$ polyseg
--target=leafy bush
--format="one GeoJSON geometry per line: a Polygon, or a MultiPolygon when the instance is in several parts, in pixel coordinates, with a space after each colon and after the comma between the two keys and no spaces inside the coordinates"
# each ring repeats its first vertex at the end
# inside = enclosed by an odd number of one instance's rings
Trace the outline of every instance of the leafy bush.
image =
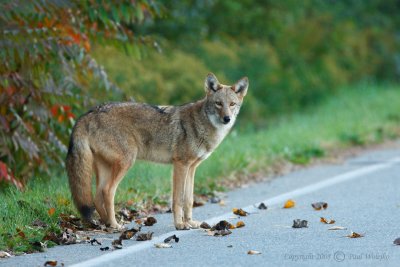
{"type": "Polygon", "coordinates": [[[105,91],[118,92],[118,88],[110,83],[105,72],[90,55],[92,41],[114,44],[130,44],[131,50],[138,51],[139,46],[152,40],[133,34],[133,25],[141,23],[159,13],[159,9],[152,1],[142,0],[133,2],[127,0],[117,2],[100,0],[84,1],[3,1],[0,5],[0,56],[0,124],[0,181],[11,181],[20,188],[33,172],[45,172],[51,166],[63,164],[70,129],[75,118],[75,111],[94,102],[93,98],[99,98],[105,91]],[[23,182],[18,182],[16,177],[23,182]]]}

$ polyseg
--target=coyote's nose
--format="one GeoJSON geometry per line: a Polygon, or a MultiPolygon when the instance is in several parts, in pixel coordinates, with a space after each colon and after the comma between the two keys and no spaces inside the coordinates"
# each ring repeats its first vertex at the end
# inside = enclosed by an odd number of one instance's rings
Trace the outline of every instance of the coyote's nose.
{"type": "Polygon", "coordinates": [[[229,123],[230,121],[230,117],[228,116],[224,116],[224,118],[223,119],[225,124],[229,123]]]}

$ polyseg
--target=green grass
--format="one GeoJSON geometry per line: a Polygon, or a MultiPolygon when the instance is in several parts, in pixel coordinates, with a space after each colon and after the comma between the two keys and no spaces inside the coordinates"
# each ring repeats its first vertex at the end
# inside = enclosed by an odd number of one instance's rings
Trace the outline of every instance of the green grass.
{"type": "MultiPolygon", "coordinates": [[[[328,156],[332,150],[381,142],[388,139],[398,138],[400,134],[400,86],[382,86],[360,85],[355,88],[344,88],[338,94],[303,112],[280,117],[270,122],[267,129],[255,130],[239,130],[245,127],[245,122],[241,121],[216,151],[197,169],[195,190],[197,194],[207,194],[215,190],[223,190],[222,184],[256,172],[268,171],[276,162],[284,160],[299,164],[307,164],[314,158],[328,156]]],[[[46,231],[53,231],[57,229],[58,217],[60,213],[77,214],[71,203],[66,175],[54,175],[50,180],[38,179],[31,179],[24,193],[9,187],[0,192],[1,196],[0,207],[0,250],[8,249],[19,252],[32,250],[32,243],[42,238],[46,231]],[[39,219],[49,224],[49,229],[39,230],[30,226],[35,219],[39,219]],[[48,215],[48,210],[53,207],[57,209],[53,215],[48,215]],[[17,228],[25,233],[25,238],[17,234],[17,228]]],[[[136,208],[142,208],[155,203],[165,204],[168,199],[171,185],[171,166],[137,162],[118,187],[116,202],[124,206],[129,200],[136,208]]]]}

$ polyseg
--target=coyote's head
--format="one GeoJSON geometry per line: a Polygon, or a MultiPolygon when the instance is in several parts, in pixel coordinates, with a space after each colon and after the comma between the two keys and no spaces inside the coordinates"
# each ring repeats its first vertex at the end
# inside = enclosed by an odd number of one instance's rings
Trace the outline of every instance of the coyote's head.
{"type": "Polygon", "coordinates": [[[239,112],[243,99],[247,92],[249,82],[247,77],[244,77],[235,84],[231,86],[227,85],[220,84],[214,74],[209,73],[205,80],[205,90],[207,94],[206,99],[206,112],[212,124],[216,127],[223,125],[233,124],[239,112]]]}

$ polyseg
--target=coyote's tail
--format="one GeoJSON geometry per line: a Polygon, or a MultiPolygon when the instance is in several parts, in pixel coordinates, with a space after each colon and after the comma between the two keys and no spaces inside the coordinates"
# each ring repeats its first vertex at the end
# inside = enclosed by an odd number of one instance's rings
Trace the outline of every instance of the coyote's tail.
{"type": "Polygon", "coordinates": [[[91,185],[92,175],[93,155],[91,149],[90,149],[88,140],[85,138],[78,140],[74,137],[74,132],[71,136],[66,162],[66,167],[73,201],[84,220],[89,221],[91,220],[94,207],[91,185]]]}

